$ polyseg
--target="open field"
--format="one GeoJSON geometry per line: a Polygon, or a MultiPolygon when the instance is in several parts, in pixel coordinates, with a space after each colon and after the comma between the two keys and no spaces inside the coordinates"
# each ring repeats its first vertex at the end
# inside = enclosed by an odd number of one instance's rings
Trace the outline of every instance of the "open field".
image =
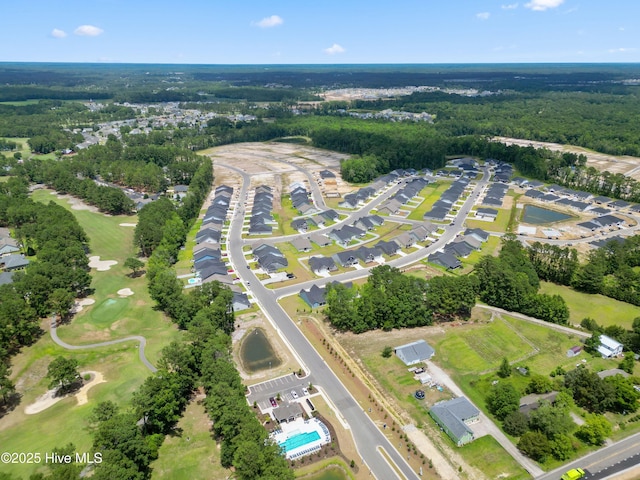
{"type": "Polygon", "coordinates": [[[220,465],[220,454],[218,445],[211,438],[211,422],[205,411],[200,399],[191,400],[177,425],[177,433],[166,438],[158,453],[158,459],[151,463],[152,473],[151,479],[189,480],[209,478],[228,478],[232,473],[220,465]]]}
{"type": "Polygon", "coordinates": [[[434,203],[439,199],[442,194],[451,184],[451,182],[438,181],[430,184],[420,191],[418,195],[423,197],[424,199],[420,205],[411,211],[411,212],[408,216],[409,219],[417,220],[421,221],[425,212],[431,209],[434,203]]]}
{"type": "Polygon", "coordinates": [[[57,329],[61,339],[72,344],[91,343],[115,339],[131,335],[141,335],[148,339],[146,355],[153,364],[157,361],[161,349],[173,340],[178,338],[182,335],[163,313],[152,308],[154,304],[149,295],[145,277],[141,276],[134,278],[129,277],[130,270],[123,267],[125,259],[136,254],[132,243],[134,228],[120,226],[121,223],[136,223],[137,216],[110,216],[88,210],[73,209],[66,200],[57,198],[50,190],[41,189],[34,192],[32,198],[36,201],[48,202],[53,201],[71,210],[89,237],[92,255],[99,255],[102,260],[114,260],[119,262],[107,271],[92,271],[92,287],[94,291],[91,297],[96,303],[76,314],[70,324],[57,329]],[[130,288],[134,293],[131,297],[122,298],[116,293],[123,288],[130,288]]]}
{"type": "MultiPolygon", "coordinates": [[[[89,452],[92,445],[91,433],[87,430],[89,416],[98,402],[110,400],[122,406],[129,402],[132,394],[150,373],[140,362],[134,342],[82,352],[69,352],[55,345],[46,332],[37,343],[25,349],[13,359],[14,378],[18,392],[22,394],[21,402],[17,408],[0,419],[0,443],[4,451],[17,452],[51,452],[53,448],[63,446],[72,441],[79,452],[89,452]],[[103,374],[106,382],[95,386],[88,391],[88,404],[79,406],[75,397],[65,398],[42,412],[32,415],[26,415],[23,410],[48,390],[48,381],[45,377],[48,364],[56,357],[62,355],[79,360],[79,371],[94,370],[103,374]]],[[[46,471],[43,466],[32,464],[22,465],[3,465],[2,471],[26,478],[33,473],[46,471]]]]}
{"type": "Polygon", "coordinates": [[[632,325],[633,319],[640,317],[640,307],[623,302],[601,295],[586,294],[575,290],[569,287],[555,284],[548,282],[541,282],[540,293],[557,294],[563,297],[569,308],[570,314],[569,322],[575,325],[579,325],[582,319],[589,317],[594,319],[601,326],[619,325],[627,329],[631,329],[632,325]]]}

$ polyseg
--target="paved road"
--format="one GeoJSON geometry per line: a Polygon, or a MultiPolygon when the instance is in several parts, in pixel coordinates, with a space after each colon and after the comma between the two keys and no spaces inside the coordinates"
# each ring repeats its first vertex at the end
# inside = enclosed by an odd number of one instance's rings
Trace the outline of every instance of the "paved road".
{"type": "Polygon", "coordinates": [[[538,480],[557,480],[564,472],[573,468],[583,468],[588,474],[584,479],[602,479],[607,478],[615,473],[631,467],[640,463],[640,458],[636,455],[640,454],[640,432],[594,452],[553,471],[547,473],[535,478],[538,480]]]}
{"type": "MultiPolygon", "coordinates": [[[[235,214],[230,224],[228,246],[229,256],[243,282],[255,281],[250,290],[261,309],[270,320],[307,371],[313,372],[314,384],[321,388],[326,394],[338,413],[350,426],[359,454],[376,478],[385,479],[399,478],[396,472],[379,452],[378,447],[383,448],[407,479],[418,479],[418,476],[362,409],[357,402],[278,303],[275,294],[263,286],[257,279],[251,270],[247,269],[247,263],[242,250],[243,243],[241,239],[242,216],[235,214]]],[[[244,181],[241,190],[240,198],[244,198],[250,179],[248,175],[235,168],[231,168],[241,174],[244,181]]]]}
{"type": "Polygon", "coordinates": [[[144,352],[146,345],[146,339],[142,336],[130,336],[119,339],[97,343],[81,345],[72,345],[63,341],[58,337],[57,330],[57,323],[54,316],[52,320],[51,325],[50,332],[52,339],[55,343],[63,348],[70,350],[78,350],[91,349],[103,347],[131,341],[135,341],[138,342],[138,350],[140,359],[150,371],[154,373],[157,372],[157,368],[147,360],[144,352]]]}

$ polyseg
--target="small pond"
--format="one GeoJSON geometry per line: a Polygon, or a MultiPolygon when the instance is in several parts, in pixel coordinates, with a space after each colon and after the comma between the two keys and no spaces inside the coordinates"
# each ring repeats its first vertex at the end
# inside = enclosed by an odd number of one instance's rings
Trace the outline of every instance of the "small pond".
{"type": "Polygon", "coordinates": [[[246,335],[242,342],[240,350],[240,358],[245,371],[249,373],[254,373],[263,370],[276,367],[281,364],[281,360],[276,354],[263,329],[256,328],[246,335]]]}
{"type": "Polygon", "coordinates": [[[567,214],[544,208],[531,205],[525,205],[522,220],[522,222],[530,224],[547,224],[566,220],[572,218],[572,216],[567,214]]]}
{"type": "Polygon", "coordinates": [[[342,468],[335,466],[329,466],[319,472],[312,475],[303,477],[306,480],[347,480],[349,479],[348,475],[344,472],[342,468]]]}

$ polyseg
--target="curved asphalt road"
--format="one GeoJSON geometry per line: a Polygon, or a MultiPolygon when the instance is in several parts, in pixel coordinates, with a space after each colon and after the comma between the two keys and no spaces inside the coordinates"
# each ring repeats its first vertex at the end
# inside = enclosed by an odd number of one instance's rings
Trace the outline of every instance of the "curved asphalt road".
{"type": "Polygon", "coordinates": [[[82,345],[72,345],[62,341],[58,336],[55,318],[51,323],[51,327],[50,331],[52,340],[61,347],[70,350],[77,350],[90,349],[113,345],[130,341],[134,341],[138,342],[139,358],[152,373],[157,372],[157,368],[149,362],[145,355],[144,351],[146,344],[146,339],[142,336],[130,336],[119,339],[97,343],[82,345]]]}

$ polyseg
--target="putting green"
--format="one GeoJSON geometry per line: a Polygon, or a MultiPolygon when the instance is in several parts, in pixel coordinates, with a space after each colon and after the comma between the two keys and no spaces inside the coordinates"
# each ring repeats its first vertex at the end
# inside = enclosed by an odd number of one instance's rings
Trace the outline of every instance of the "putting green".
{"type": "Polygon", "coordinates": [[[129,304],[129,298],[108,298],[96,306],[95,306],[90,315],[95,324],[106,326],[109,325],[120,318],[122,312],[126,310],[129,304]]]}

